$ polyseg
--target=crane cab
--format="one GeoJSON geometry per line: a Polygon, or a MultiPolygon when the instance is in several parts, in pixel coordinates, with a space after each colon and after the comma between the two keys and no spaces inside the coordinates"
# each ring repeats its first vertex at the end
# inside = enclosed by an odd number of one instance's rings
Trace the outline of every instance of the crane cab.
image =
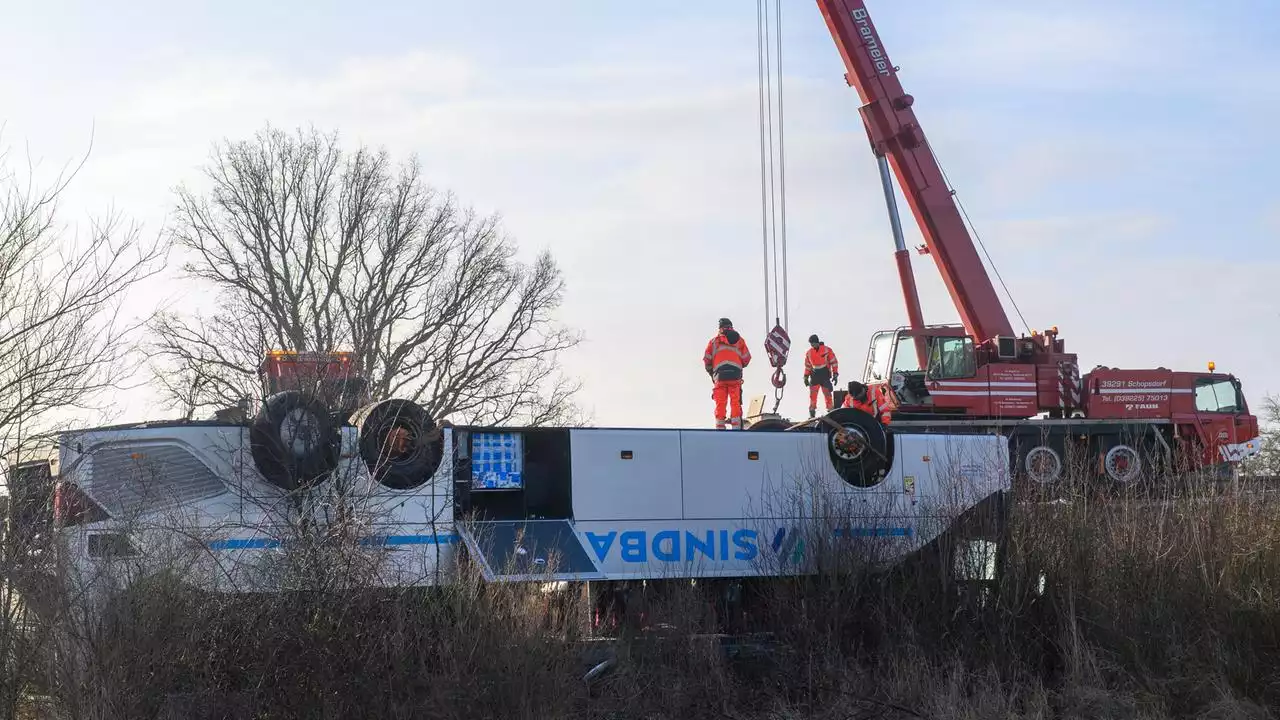
{"type": "Polygon", "coordinates": [[[951,394],[954,390],[941,389],[942,383],[973,381],[977,372],[977,354],[974,341],[959,326],[930,326],[917,331],[906,328],[876,332],[871,339],[863,374],[863,383],[869,386],[890,386],[898,409],[927,408],[933,412],[955,407],[955,412],[964,412],[968,404],[951,399],[962,397],[951,394]]]}
{"type": "Polygon", "coordinates": [[[1029,337],[999,337],[980,344],[960,325],[936,325],[914,330],[905,327],[877,332],[870,341],[862,382],[872,387],[887,386],[891,392],[894,412],[906,414],[954,415],[971,418],[1031,418],[1049,404],[1057,408],[1062,398],[1071,395],[1071,388],[1076,386],[1073,356],[1061,353],[1061,343],[1053,332],[1029,337]]]}

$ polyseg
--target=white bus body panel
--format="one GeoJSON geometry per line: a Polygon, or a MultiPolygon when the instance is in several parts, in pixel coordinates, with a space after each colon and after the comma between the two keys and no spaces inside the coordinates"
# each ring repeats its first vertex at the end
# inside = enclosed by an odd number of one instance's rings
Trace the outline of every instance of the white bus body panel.
{"type": "Polygon", "coordinates": [[[488,530],[509,545],[530,536],[572,557],[554,578],[579,580],[753,576],[807,571],[814,538],[876,543],[881,562],[894,562],[936,538],[962,512],[1009,486],[1008,440],[1000,435],[891,434],[895,462],[884,481],[865,489],[841,480],[828,459],[825,433],[622,429],[538,430],[564,434],[570,476],[549,481],[569,484],[573,517],[475,522],[455,516],[455,429],[444,432],[444,459],[430,480],[411,490],[393,490],[373,482],[356,450],[356,429],[343,428],[343,455],[335,475],[307,494],[290,497],[258,474],[248,448],[248,428],[230,425],[174,423],[99,429],[65,435],[53,474],[75,484],[113,517],[60,530],[70,559],[85,578],[125,573],[111,585],[155,571],[179,558],[192,585],[229,592],[285,590],[291,583],[280,539],[294,536],[293,522],[300,496],[313,517],[326,518],[323,496],[340,483],[362,546],[384,550],[369,585],[402,586],[448,583],[458,550],[468,546],[494,580],[548,579],[496,567],[500,558],[527,555],[522,546],[487,555],[480,538],[488,530]],[[128,557],[107,558],[91,551],[93,535],[126,535],[136,552],[128,557]]]}
{"type": "MultiPolygon", "coordinates": [[[[96,430],[66,435],[54,471],[59,481],[71,482],[113,516],[107,520],[64,528],[59,534],[79,582],[121,586],[136,578],[178,564],[191,585],[228,592],[253,592],[287,588],[291,582],[283,561],[282,539],[296,536],[297,500],[261,477],[248,450],[248,428],[205,424],[151,426],[96,430]],[[96,536],[127,536],[137,554],[104,558],[89,550],[96,536]]],[[[356,428],[343,428],[343,453],[335,474],[311,494],[308,516],[324,520],[324,484],[342,482],[361,544],[384,550],[366,577],[370,585],[391,586],[435,584],[441,571],[451,568],[457,536],[452,519],[451,438],[445,437],[446,458],[431,480],[412,490],[395,491],[374,483],[356,451],[356,428]]]]}
{"type": "Polygon", "coordinates": [[[952,524],[959,514],[1008,486],[1008,442],[1002,435],[895,435],[894,465],[883,481],[870,488],[854,487],[840,478],[828,459],[825,433],[671,431],[643,444],[636,433],[599,433],[583,430],[572,433],[575,529],[601,575],[611,579],[753,576],[805,571],[804,552],[796,540],[828,532],[836,539],[872,539],[880,562],[892,562],[924,546],[952,524]],[[628,463],[665,469],[678,465],[678,476],[627,473],[628,463]],[[679,510],[651,496],[656,488],[681,498],[679,510]],[[621,459],[622,450],[632,450],[632,460],[621,459]],[[640,512],[655,507],[667,514],[640,512]],[[608,492],[597,491],[594,484],[608,487],[608,492]]]}

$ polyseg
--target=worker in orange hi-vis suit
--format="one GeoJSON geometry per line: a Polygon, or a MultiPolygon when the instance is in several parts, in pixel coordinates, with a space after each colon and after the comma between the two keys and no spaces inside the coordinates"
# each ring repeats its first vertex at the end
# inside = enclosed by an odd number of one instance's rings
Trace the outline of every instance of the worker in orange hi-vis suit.
{"type": "Polygon", "coordinates": [[[857,381],[850,381],[842,407],[859,409],[879,419],[882,424],[888,425],[890,421],[889,414],[885,408],[886,404],[881,392],[871,392],[869,387],[857,381]]]}
{"type": "Polygon", "coordinates": [[[826,409],[829,413],[833,406],[833,386],[838,380],[838,361],[834,352],[814,334],[809,337],[810,349],[806,352],[804,364],[804,384],[810,388],[809,398],[809,417],[814,418],[816,411],[817,396],[820,388],[823,392],[826,409]]]}
{"type": "Polygon", "coordinates": [[[751,354],[745,343],[728,318],[720,318],[718,334],[708,342],[704,354],[704,368],[714,381],[712,396],[715,403],[716,429],[742,429],[742,396],[743,372],[751,360],[751,354]],[[729,415],[726,419],[726,403],[729,407],[729,415]]]}

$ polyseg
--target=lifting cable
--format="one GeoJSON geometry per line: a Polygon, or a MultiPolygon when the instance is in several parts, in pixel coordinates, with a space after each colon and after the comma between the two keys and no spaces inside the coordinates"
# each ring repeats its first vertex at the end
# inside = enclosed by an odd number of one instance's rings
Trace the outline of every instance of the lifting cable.
{"type": "Polygon", "coordinates": [[[790,339],[785,327],[789,322],[789,295],[786,250],[785,163],[782,87],[781,20],[781,0],[775,0],[774,25],[777,60],[777,160],[775,168],[773,117],[773,64],[771,56],[768,8],[765,0],[757,0],[758,80],[761,184],[761,217],[765,302],[766,354],[775,370],[771,378],[775,394],[774,414],[781,401],[786,381],[784,368],[790,348],[790,339]]]}

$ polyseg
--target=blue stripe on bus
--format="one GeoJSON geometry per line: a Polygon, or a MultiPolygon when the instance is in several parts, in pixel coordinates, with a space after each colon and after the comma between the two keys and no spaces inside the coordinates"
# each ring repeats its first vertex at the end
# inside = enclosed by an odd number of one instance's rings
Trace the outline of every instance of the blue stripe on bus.
{"type": "MultiPolygon", "coordinates": [[[[360,545],[374,545],[397,546],[451,544],[458,542],[461,538],[455,534],[419,534],[417,535],[391,535],[366,537],[359,540],[360,545]]],[[[910,537],[914,534],[910,527],[894,527],[882,528],[860,527],[858,528],[837,528],[834,532],[836,537],[910,537]]],[[[209,542],[209,548],[215,550],[266,549],[281,547],[280,541],[269,538],[247,538],[245,539],[228,539],[209,542]]]]}
{"type": "Polygon", "coordinates": [[[451,534],[447,535],[427,534],[425,535],[392,535],[367,537],[360,540],[361,545],[381,544],[388,545],[420,545],[451,544],[457,542],[461,537],[451,534]]]}
{"type": "Polygon", "coordinates": [[[835,531],[835,537],[908,537],[912,536],[912,529],[908,527],[868,528],[837,528],[835,531]]]}
{"type": "MultiPolygon", "coordinates": [[[[460,539],[458,535],[452,534],[425,534],[421,535],[390,535],[361,538],[359,542],[363,545],[384,545],[393,546],[450,544],[455,543],[460,539]]],[[[268,538],[254,538],[236,539],[215,540],[209,543],[210,550],[266,549],[281,547],[280,540],[268,538]]]]}

